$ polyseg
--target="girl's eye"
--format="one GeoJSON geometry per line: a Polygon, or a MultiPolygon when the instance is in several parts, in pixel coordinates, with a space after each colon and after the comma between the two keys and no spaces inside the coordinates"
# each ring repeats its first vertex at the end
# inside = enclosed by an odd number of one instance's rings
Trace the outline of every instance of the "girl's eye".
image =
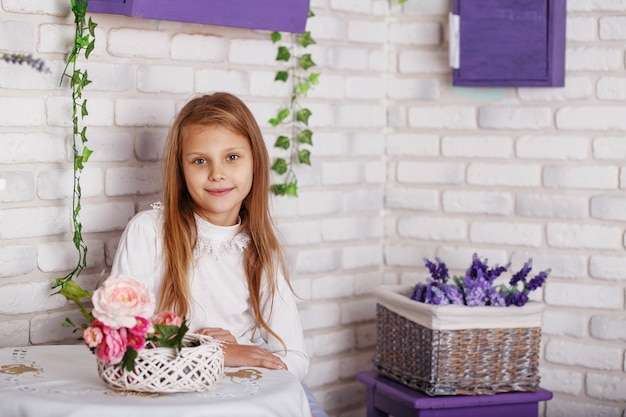
{"type": "Polygon", "coordinates": [[[206,163],[206,160],[203,158],[197,158],[192,162],[195,164],[199,164],[197,165],[204,164],[206,163]]]}
{"type": "Polygon", "coordinates": [[[227,160],[232,161],[236,160],[240,157],[239,156],[235,154],[232,154],[227,156],[227,160]]]}

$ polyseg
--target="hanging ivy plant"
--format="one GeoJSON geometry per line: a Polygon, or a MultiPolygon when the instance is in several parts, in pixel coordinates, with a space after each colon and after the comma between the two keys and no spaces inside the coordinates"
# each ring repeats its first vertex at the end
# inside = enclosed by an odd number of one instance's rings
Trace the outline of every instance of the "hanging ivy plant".
{"type": "Polygon", "coordinates": [[[72,134],[73,142],[73,193],[72,204],[73,242],[78,252],[78,259],[76,267],[64,277],[55,279],[53,288],[60,288],[58,292],[65,296],[68,300],[77,301],[90,295],[72,279],[79,276],[82,271],[86,266],[87,248],[82,236],[82,224],[79,217],[81,206],[81,192],[80,179],[84,166],[93,152],[87,147],[87,126],[81,126],[81,121],[88,115],[87,100],[83,98],[83,88],[90,84],[87,70],[81,70],[77,65],[78,58],[82,55],[88,59],[95,46],[95,29],[97,25],[90,17],[86,21],[87,0],[70,0],[72,11],[74,15],[75,29],[74,45],[67,59],[65,68],[61,78],[61,84],[67,77],[72,93],[72,114],[73,130],[72,134]],[[82,151],[77,150],[79,142],[82,146],[82,151]]]}
{"type": "MultiPolygon", "coordinates": [[[[276,61],[287,63],[287,69],[278,71],[274,81],[290,83],[290,100],[288,105],[278,110],[276,116],[270,119],[269,123],[275,127],[282,126],[287,127],[290,133],[286,135],[279,135],[273,146],[288,151],[288,156],[276,158],[271,168],[284,179],[282,183],[272,185],[271,190],[276,195],[282,196],[286,195],[297,196],[297,179],[293,169],[295,163],[311,165],[309,147],[313,145],[313,133],[308,125],[312,112],[301,104],[300,99],[306,96],[311,87],[318,84],[320,74],[308,71],[316,65],[312,58],[310,53],[296,54],[296,44],[305,49],[309,46],[316,43],[309,31],[298,35],[290,33],[290,43],[286,45],[280,43],[283,39],[282,33],[274,31],[271,35],[272,42],[278,46],[276,61]]],[[[315,15],[309,12],[309,18],[315,15]]]]}

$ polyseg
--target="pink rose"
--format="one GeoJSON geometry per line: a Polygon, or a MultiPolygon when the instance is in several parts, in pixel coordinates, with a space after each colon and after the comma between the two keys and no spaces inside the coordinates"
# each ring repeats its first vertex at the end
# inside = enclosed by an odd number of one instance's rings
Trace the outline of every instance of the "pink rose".
{"type": "Polygon", "coordinates": [[[134,335],[143,337],[145,338],[148,333],[153,333],[154,329],[152,323],[149,319],[141,317],[136,317],[136,323],[134,327],[128,329],[130,333],[134,335]]]}
{"type": "Polygon", "coordinates": [[[162,312],[158,313],[154,320],[154,324],[159,324],[172,325],[178,327],[182,326],[182,321],[180,317],[176,314],[167,310],[166,312],[162,312]]]}
{"type": "Polygon", "coordinates": [[[122,327],[133,328],[136,324],[136,317],[152,317],[155,307],[155,302],[153,294],[149,291],[148,287],[131,278],[121,275],[119,276],[111,276],[94,292],[92,297],[93,305],[93,315],[105,325],[116,329],[122,327]]]}
{"type": "Polygon", "coordinates": [[[145,337],[138,335],[130,333],[128,333],[128,338],[127,342],[129,347],[130,347],[136,351],[138,351],[144,348],[146,341],[145,337]]]}
{"type": "Polygon", "coordinates": [[[107,326],[102,327],[103,335],[102,343],[95,349],[95,355],[100,361],[114,365],[119,363],[123,358],[127,348],[127,330],[124,328],[118,329],[114,329],[107,326]]]}
{"type": "Polygon", "coordinates": [[[103,337],[103,333],[101,328],[96,326],[90,326],[83,331],[82,336],[84,343],[91,348],[96,348],[102,341],[103,337]]]}

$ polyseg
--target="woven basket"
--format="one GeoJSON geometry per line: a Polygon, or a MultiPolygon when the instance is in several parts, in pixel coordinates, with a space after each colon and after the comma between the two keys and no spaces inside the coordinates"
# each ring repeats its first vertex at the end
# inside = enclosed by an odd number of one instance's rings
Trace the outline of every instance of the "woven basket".
{"type": "Polygon", "coordinates": [[[411,287],[384,286],[375,289],[374,293],[377,298],[377,342],[374,363],[379,373],[404,385],[432,396],[443,395],[472,395],[519,391],[535,391],[539,389],[538,368],[543,305],[539,303],[529,303],[523,307],[492,307],[436,306],[414,301],[409,298],[411,287]]]}
{"type": "Polygon", "coordinates": [[[161,393],[184,392],[198,392],[211,390],[222,376],[224,371],[224,358],[221,343],[210,337],[197,334],[187,334],[183,340],[184,346],[178,354],[174,348],[163,347],[151,348],[145,348],[139,351],[135,363],[135,370],[131,372],[116,365],[111,365],[98,360],[98,372],[102,380],[112,389],[145,392],[161,393]]]}

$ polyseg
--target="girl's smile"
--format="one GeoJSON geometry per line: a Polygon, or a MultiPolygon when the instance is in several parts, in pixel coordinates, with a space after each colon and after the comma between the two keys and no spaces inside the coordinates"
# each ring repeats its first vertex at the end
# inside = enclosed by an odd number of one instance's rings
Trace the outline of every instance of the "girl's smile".
{"type": "Polygon", "coordinates": [[[209,125],[194,125],[187,127],[184,131],[184,138],[182,148],[182,165],[185,182],[194,204],[194,209],[196,213],[214,225],[228,226],[236,224],[242,203],[252,187],[253,167],[252,151],[248,138],[221,125],[215,124],[209,125]]]}

